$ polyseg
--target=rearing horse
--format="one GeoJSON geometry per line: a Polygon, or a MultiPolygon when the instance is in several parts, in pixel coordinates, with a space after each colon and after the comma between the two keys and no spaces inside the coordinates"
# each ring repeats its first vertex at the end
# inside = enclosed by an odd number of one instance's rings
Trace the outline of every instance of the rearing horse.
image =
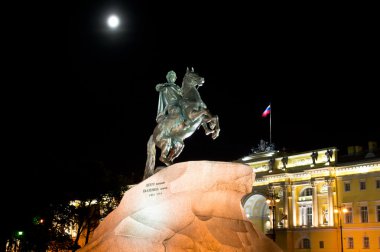
{"type": "Polygon", "coordinates": [[[156,153],[156,146],[161,149],[161,153],[159,160],[168,166],[172,164],[174,159],[178,157],[184,148],[184,139],[189,137],[202,125],[206,135],[211,134],[212,139],[216,139],[219,135],[220,130],[218,116],[215,116],[210,113],[201,98],[197,88],[203,85],[204,81],[204,78],[195,73],[193,67],[191,71],[187,68],[186,74],[183,79],[181,88],[182,96],[178,102],[179,106],[175,106],[163,120],[158,123],[149,139],[147,146],[147,158],[144,176],[145,179],[154,174],[156,153]]]}

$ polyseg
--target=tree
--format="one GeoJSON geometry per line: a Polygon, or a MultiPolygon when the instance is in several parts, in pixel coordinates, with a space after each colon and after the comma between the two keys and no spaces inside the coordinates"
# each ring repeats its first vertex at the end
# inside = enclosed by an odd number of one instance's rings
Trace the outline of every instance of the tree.
{"type": "Polygon", "coordinates": [[[53,207],[52,216],[51,240],[49,244],[49,248],[69,249],[75,251],[83,245],[87,244],[93,232],[103,218],[104,218],[114,209],[115,209],[121,200],[122,192],[110,192],[101,194],[95,198],[88,198],[61,203],[53,207]],[[72,243],[68,242],[68,238],[73,237],[72,243]]]}
{"type": "Polygon", "coordinates": [[[73,217],[72,210],[73,212],[72,206],[69,205],[67,201],[62,203],[51,204],[50,213],[50,223],[49,221],[50,226],[49,230],[50,235],[49,244],[49,250],[55,251],[66,250],[70,249],[73,245],[72,238],[68,231],[73,224],[73,217]]]}

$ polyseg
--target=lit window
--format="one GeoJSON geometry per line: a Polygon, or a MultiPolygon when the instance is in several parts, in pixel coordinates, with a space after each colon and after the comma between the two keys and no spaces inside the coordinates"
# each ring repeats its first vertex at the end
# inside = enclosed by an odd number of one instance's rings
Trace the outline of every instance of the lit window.
{"type": "Polygon", "coordinates": [[[366,182],[364,181],[360,181],[360,190],[366,190],[366,182]]]}
{"type": "Polygon", "coordinates": [[[301,225],[304,226],[312,226],[313,222],[312,224],[313,214],[312,207],[313,206],[309,205],[305,207],[300,208],[302,217],[301,220],[301,225]]]}
{"type": "Polygon", "coordinates": [[[348,237],[348,238],[347,242],[348,240],[347,248],[349,249],[353,249],[354,247],[354,242],[353,237],[348,237]]]}
{"type": "Polygon", "coordinates": [[[350,224],[348,223],[352,223],[352,208],[350,207],[345,208],[347,209],[347,212],[345,214],[345,223],[350,224]]]}
{"type": "Polygon", "coordinates": [[[344,190],[345,192],[349,192],[351,188],[350,187],[350,183],[349,182],[345,182],[344,185],[344,190]]]}
{"type": "Polygon", "coordinates": [[[364,237],[363,240],[363,248],[365,249],[369,249],[369,237],[364,237]]]}
{"type": "Polygon", "coordinates": [[[322,248],[324,248],[324,241],[320,241],[319,243],[319,247],[322,248]]]}
{"type": "Polygon", "coordinates": [[[312,211],[312,207],[307,207],[307,224],[308,226],[312,226],[312,222],[313,216],[312,211]]]}
{"type": "Polygon", "coordinates": [[[367,206],[364,206],[360,208],[361,210],[361,222],[363,223],[367,223],[368,221],[368,210],[367,206]]]}

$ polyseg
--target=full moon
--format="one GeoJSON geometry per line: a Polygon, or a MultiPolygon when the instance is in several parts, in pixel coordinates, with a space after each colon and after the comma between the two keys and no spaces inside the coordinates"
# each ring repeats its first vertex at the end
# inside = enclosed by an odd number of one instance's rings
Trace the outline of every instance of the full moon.
{"type": "Polygon", "coordinates": [[[108,17],[107,22],[108,26],[113,29],[117,28],[119,26],[120,22],[119,17],[115,15],[112,15],[108,17]]]}

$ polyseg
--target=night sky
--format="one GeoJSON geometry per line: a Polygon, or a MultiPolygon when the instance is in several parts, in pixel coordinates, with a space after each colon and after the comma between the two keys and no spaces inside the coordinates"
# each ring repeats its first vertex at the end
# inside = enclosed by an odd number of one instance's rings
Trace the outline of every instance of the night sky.
{"type": "Polygon", "coordinates": [[[250,153],[251,147],[256,147],[260,139],[269,140],[269,117],[262,119],[261,114],[268,105],[272,103],[272,139],[278,150],[301,151],[334,146],[345,152],[347,145],[366,145],[369,140],[380,141],[378,118],[379,112],[379,93],[375,90],[379,84],[379,48],[378,29],[371,6],[300,6],[256,5],[249,2],[181,1],[66,1],[50,3],[39,6],[32,3],[18,11],[22,19],[14,24],[6,39],[7,43],[3,82],[5,163],[2,168],[5,198],[20,212],[47,202],[77,187],[92,168],[99,164],[107,170],[130,178],[136,183],[141,181],[145,164],[146,144],[155,126],[158,98],[155,85],[166,81],[166,73],[171,69],[177,73],[179,86],[187,67],[194,67],[195,71],[205,78],[205,83],[198,91],[212,113],[219,116],[221,130],[219,138],[213,140],[200,129],[185,141],[185,148],[176,162],[195,160],[209,160],[232,161],[250,153]],[[106,16],[112,12],[121,16],[121,29],[110,31],[106,26],[106,16]]]}

